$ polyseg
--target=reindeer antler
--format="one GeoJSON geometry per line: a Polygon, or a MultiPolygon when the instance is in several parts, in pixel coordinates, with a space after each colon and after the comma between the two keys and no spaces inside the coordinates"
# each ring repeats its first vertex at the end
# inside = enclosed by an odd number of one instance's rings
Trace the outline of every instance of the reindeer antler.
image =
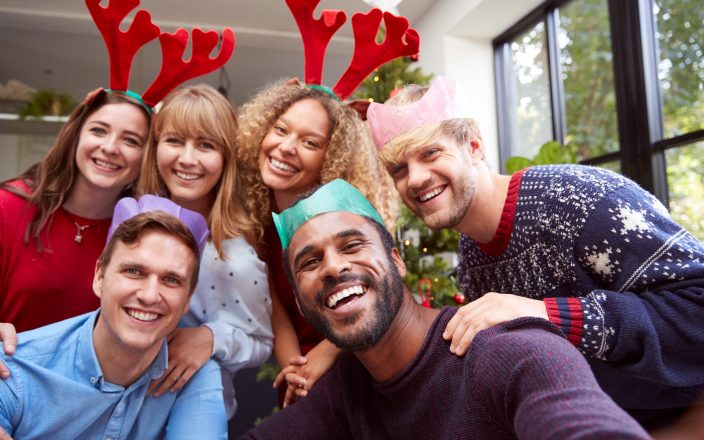
{"type": "Polygon", "coordinates": [[[92,17],[103,37],[108,49],[110,64],[110,88],[116,90],[128,90],[129,77],[133,59],[137,51],[160,34],[160,28],[152,22],[150,14],[145,10],[139,10],[127,32],[120,31],[120,24],[128,14],[140,4],[140,0],[110,0],[106,9],[100,6],[100,0],[85,0],[92,17]]]}
{"type": "Polygon", "coordinates": [[[162,50],[162,65],[158,76],[142,96],[145,103],[150,106],[155,105],[173,89],[180,84],[188,80],[211,72],[224,65],[234,52],[235,42],[234,32],[229,28],[225,28],[222,35],[222,44],[219,52],[214,59],[209,56],[220,40],[220,34],[212,30],[205,32],[195,27],[192,31],[192,54],[188,61],[183,60],[188,41],[188,31],[179,28],[174,34],[162,33],[159,38],[162,50]]]}
{"type": "Polygon", "coordinates": [[[294,17],[303,40],[305,65],[305,84],[322,84],[323,64],[326,49],[334,33],[346,22],[346,15],[344,11],[338,10],[323,10],[321,18],[313,19],[313,12],[321,0],[285,0],[294,17]]]}
{"type": "Polygon", "coordinates": [[[353,14],[352,21],[355,43],[354,53],[350,65],[332,90],[343,100],[350,96],[364,79],[368,75],[375,69],[385,63],[401,56],[410,56],[418,53],[420,39],[416,30],[409,27],[408,21],[405,17],[397,16],[387,12],[382,13],[386,27],[386,35],[382,45],[376,44],[376,38],[382,17],[381,9],[375,8],[365,14],[359,13],[353,14]]]}

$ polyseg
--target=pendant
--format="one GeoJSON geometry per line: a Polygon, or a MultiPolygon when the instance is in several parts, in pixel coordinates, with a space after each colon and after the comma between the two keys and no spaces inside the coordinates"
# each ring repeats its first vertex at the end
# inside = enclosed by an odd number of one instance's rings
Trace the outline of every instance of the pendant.
{"type": "Polygon", "coordinates": [[[75,242],[80,244],[82,239],[82,234],[81,236],[80,229],[75,236],[74,239],[75,242]]]}

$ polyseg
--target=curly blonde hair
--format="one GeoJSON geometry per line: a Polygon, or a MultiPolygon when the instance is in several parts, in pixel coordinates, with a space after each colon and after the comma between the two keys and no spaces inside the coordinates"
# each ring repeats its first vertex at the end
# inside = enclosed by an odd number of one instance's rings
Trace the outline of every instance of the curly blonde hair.
{"type": "Polygon", "coordinates": [[[143,157],[142,170],[137,186],[137,195],[154,194],[170,198],[170,193],[158,171],[157,154],[157,146],[162,133],[172,131],[184,138],[197,138],[207,135],[222,146],[223,162],[223,170],[219,181],[213,190],[216,194],[208,216],[208,224],[213,242],[221,258],[225,258],[222,247],[222,241],[242,235],[253,244],[255,240],[253,229],[254,221],[244,208],[242,181],[237,169],[236,158],[238,148],[236,111],[230,102],[210,85],[198,84],[176,89],[166,97],[160,110],[154,118],[147,149],[143,157]]]}
{"type": "Polygon", "coordinates": [[[238,157],[246,193],[245,202],[248,209],[254,216],[256,222],[255,229],[260,240],[263,236],[265,227],[272,222],[271,214],[273,209],[272,192],[263,182],[259,167],[259,155],[262,141],[277,119],[293,104],[304,99],[314,99],[326,109],[330,124],[330,137],[321,172],[320,183],[326,183],[337,178],[344,179],[359,189],[379,211],[389,229],[393,229],[398,207],[397,195],[390,178],[379,162],[376,151],[366,126],[356,111],[323,92],[282,80],[262,89],[248,102],[241,107],[239,115],[240,135],[240,146],[238,157]]]}

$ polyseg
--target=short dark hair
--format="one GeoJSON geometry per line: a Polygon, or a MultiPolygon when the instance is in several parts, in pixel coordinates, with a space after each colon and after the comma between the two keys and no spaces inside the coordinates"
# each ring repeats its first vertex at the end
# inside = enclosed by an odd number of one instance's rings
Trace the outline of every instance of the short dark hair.
{"type": "Polygon", "coordinates": [[[150,231],[162,231],[177,238],[191,250],[195,260],[193,275],[191,279],[189,291],[192,293],[196,286],[198,279],[200,263],[200,254],[198,244],[190,230],[184,223],[172,215],[161,211],[152,211],[138,214],[120,224],[113,234],[103,250],[98,261],[103,272],[110,262],[115,246],[118,241],[127,245],[137,243],[145,232],[150,231]]]}
{"type": "MultiPolygon", "coordinates": [[[[387,256],[391,255],[392,250],[395,246],[393,237],[389,231],[382,225],[376,221],[366,216],[360,216],[362,217],[375,228],[380,238],[387,256]]],[[[283,249],[283,262],[285,273],[290,284],[294,291],[297,291],[292,269],[290,265],[289,250],[290,246],[283,249]]]]}

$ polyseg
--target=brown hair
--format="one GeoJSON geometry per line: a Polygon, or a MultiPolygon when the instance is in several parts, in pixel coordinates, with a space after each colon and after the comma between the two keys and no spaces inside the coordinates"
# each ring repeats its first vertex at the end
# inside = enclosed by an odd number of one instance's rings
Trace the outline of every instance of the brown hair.
{"type": "Polygon", "coordinates": [[[255,227],[260,239],[263,235],[264,228],[272,222],[271,215],[273,205],[271,191],[263,182],[260,172],[258,160],[262,141],[277,119],[293,104],[304,99],[314,99],[325,108],[330,122],[330,137],[321,172],[320,183],[326,183],[337,178],[342,178],[358,188],[379,211],[388,228],[393,228],[398,204],[391,179],[381,166],[366,126],[357,113],[352,109],[323,92],[308,87],[280,81],[263,89],[241,108],[240,117],[240,164],[246,187],[246,204],[254,216],[256,222],[255,227]]]}
{"type": "Polygon", "coordinates": [[[222,146],[223,162],[223,169],[221,177],[214,189],[216,195],[207,217],[212,240],[221,258],[226,258],[222,250],[223,240],[243,235],[253,243],[252,227],[254,222],[244,209],[242,185],[236,162],[236,156],[238,148],[238,132],[236,111],[231,103],[210,85],[201,84],[176,89],[167,96],[153,122],[147,149],[142,162],[142,171],[138,184],[138,195],[155,194],[165,197],[170,197],[170,193],[158,171],[157,148],[161,135],[166,132],[173,132],[184,138],[196,138],[207,137],[222,146]]]}
{"type": "Polygon", "coordinates": [[[99,258],[99,264],[102,272],[109,265],[115,247],[118,242],[128,245],[138,243],[143,234],[148,231],[159,231],[164,232],[178,239],[188,247],[192,252],[194,259],[194,266],[193,275],[190,281],[189,291],[192,293],[196,286],[198,279],[200,263],[198,243],[191,232],[185,224],[172,215],[161,211],[153,211],[141,213],[121,223],[112,235],[102,252],[99,258]]]}
{"type": "MultiPolygon", "coordinates": [[[[387,168],[398,165],[405,155],[431,143],[440,136],[446,136],[456,141],[458,145],[464,145],[474,140],[481,140],[481,134],[475,121],[470,118],[461,118],[459,119],[451,119],[421,127],[400,134],[383,145],[379,153],[379,157],[387,168]]],[[[386,101],[385,105],[401,107],[411,104],[421,99],[427,91],[429,87],[412,84],[405,87],[393,97],[386,101]]]]}
{"type": "MultiPolygon", "coordinates": [[[[90,102],[83,102],[73,111],[65,125],[61,129],[53,145],[41,161],[31,166],[17,177],[1,183],[0,187],[23,198],[36,207],[37,211],[24,232],[24,243],[28,244],[31,237],[35,240],[38,250],[42,250],[39,234],[50,223],[53,215],[65,202],[72,190],[78,171],[75,157],[81,130],[86,120],[94,113],[105,105],[123,103],[128,103],[134,105],[141,110],[149,123],[151,116],[148,111],[134,99],[122,94],[101,92],[90,102]],[[30,189],[29,193],[7,183],[17,179],[22,180],[30,189]]],[[[133,195],[132,185],[127,185],[120,197],[133,195]]]]}

